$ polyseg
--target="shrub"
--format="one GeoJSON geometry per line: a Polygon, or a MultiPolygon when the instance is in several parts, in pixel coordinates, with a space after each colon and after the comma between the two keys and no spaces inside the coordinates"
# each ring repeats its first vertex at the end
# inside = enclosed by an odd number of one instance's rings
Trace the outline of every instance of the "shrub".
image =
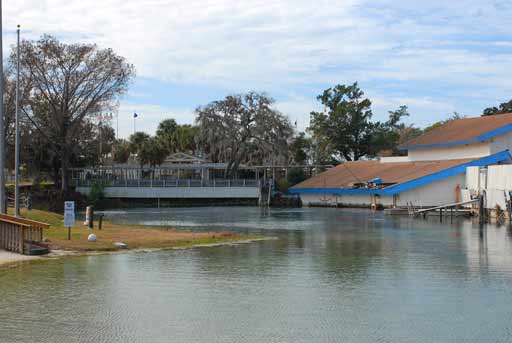
{"type": "Polygon", "coordinates": [[[287,179],[289,183],[289,186],[292,186],[306,180],[306,177],[303,169],[301,168],[294,168],[289,170],[287,179]]]}
{"type": "Polygon", "coordinates": [[[104,198],[104,188],[101,184],[97,183],[92,184],[92,185],[87,197],[87,200],[90,205],[96,205],[96,203],[100,200],[104,198]]]}

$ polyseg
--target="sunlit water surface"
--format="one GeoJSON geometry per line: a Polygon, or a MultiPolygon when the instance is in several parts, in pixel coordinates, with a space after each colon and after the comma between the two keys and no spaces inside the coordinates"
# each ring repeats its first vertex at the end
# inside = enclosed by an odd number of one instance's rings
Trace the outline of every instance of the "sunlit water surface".
{"type": "Polygon", "coordinates": [[[177,226],[183,229],[228,229],[274,236],[277,240],[242,245],[149,253],[135,253],[71,258],[0,268],[0,342],[354,342],[512,342],[512,235],[508,227],[490,225],[482,229],[468,220],[449,222],[391,217],[363,210],[333,209],[274,209],[266,212],[256,208],[228,208],[209,208],[114,211],[106,212],[107,219],[119,222],[177,226]]]}

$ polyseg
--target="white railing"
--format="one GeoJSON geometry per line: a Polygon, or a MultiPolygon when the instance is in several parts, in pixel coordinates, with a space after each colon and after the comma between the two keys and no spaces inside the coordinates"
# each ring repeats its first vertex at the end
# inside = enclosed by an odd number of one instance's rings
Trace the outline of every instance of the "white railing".
{"type": "Polygon", "coordinates": [[[141,187],[150,188],[210,188],[233,187],[260,187],[261,183],[261,180],[247,179],[216,179],[212,180],[190,179],[159,180],[155,179],[146,179],[102,180],[96,180],[92,179],[88,180],[74,179],[73,182],[74,186],[79,187],[91,187],[95,184],[99,184],[104,187],[108,187],[143,188],[141,187]]]}

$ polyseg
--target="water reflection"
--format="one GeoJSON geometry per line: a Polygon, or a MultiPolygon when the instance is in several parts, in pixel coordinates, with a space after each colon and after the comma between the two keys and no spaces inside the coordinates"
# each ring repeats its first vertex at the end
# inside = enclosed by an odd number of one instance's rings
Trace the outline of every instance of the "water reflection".
{"type": "Polygon", "coordinates": [[[387,341],[391,342],[506,341],[510,339],[512,312],[512,237],[510,225],[498,227],[491,225],[482,227],[468,220],[454,219],[440,223],[438,218],[422,219],[385,216],[381,213],[361,210],[303,209],[262,211],[257,208],[196,208],[190,209],[113,211],[105,213],[108,218],[120,222],[172,225],[179,223],[182,228],[198,230],[220,230],[228,228],[244,232],[269,234],[279,239],[246,245],[141,254],[85,257],[31,264],[0,270],[1,297],[0,302],[0,342],[107,342],[118,341],[141,342],[329,342],[335,341],[354,342],[387,341]]]}

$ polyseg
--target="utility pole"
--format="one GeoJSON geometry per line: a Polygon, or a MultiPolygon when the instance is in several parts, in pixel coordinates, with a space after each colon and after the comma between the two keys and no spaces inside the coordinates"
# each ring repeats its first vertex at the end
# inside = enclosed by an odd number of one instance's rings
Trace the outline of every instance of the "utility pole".
{"type": "Polygon", "coordinates": [[[2,0],[0,0],[0,213],[6,213],[7,209],[6,202],[5,177],[4,171],[5,163],[5,143],[6,145],[5,134],[4,122],[3,91],[4,86],[3,83],[4,78],[3,71],[3,35],[2,28],[3,30],[2,19],[2,0]]]}
{"type": "Polygon", "coordinates": [[[15,119],[15,205],[15,216],[20,216],[20,206],[19,208],[20,198],[19,182],[20,176],[20,138],[19,121],[20,99],[20,25],[18,25],[17,32],[17,64],[16,87],[16,96],[15,119]]]}

